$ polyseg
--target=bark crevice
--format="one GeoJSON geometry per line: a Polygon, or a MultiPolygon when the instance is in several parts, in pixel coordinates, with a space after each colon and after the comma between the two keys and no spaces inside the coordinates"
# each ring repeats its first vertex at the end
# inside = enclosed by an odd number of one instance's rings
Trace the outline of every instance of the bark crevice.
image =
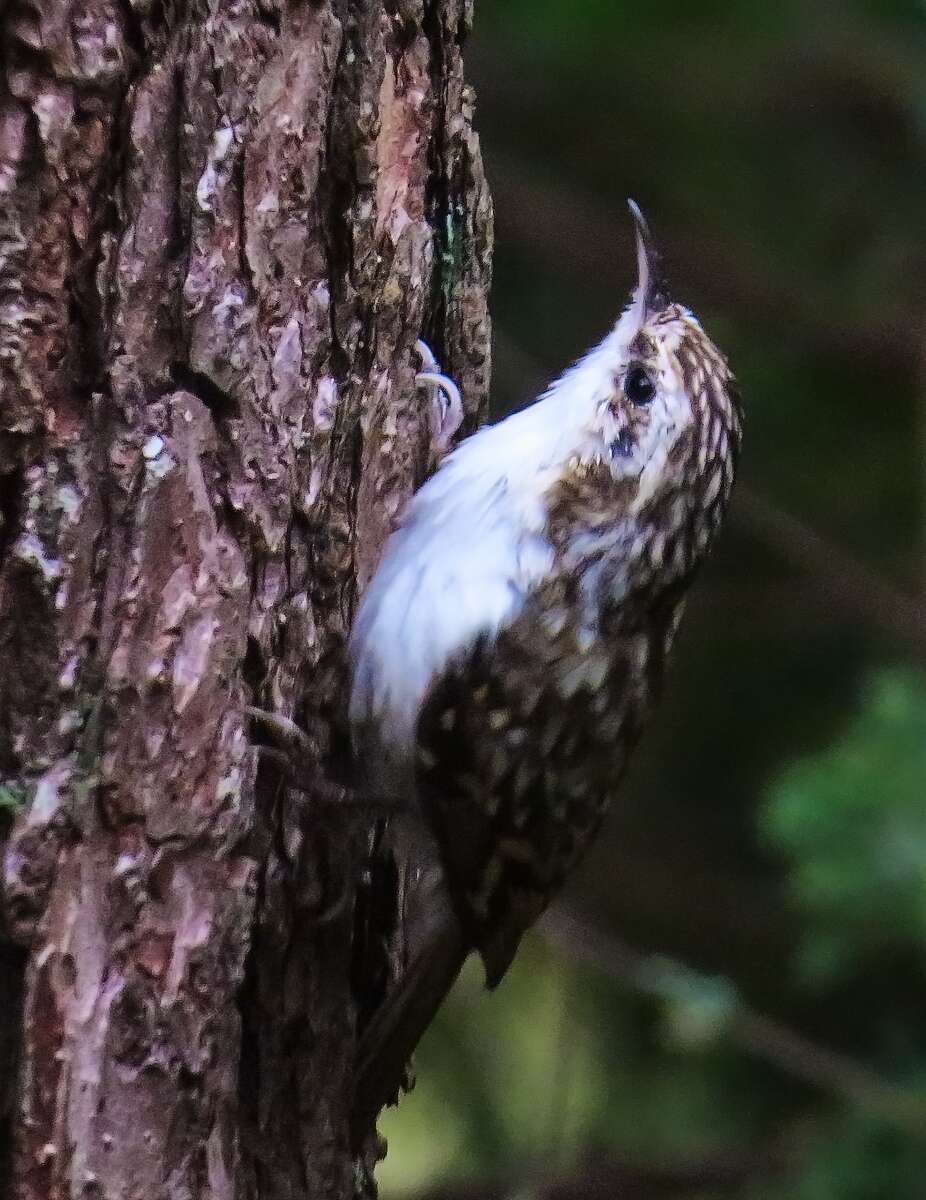
{"type": "Polygon", "coordinates": [[[396,971],[397,882],[374,819],[355,811],[341,816],[285,784],[252,744],[248,703],[303,720],[318,735],[318,791],[326,796],[345,778],[345,648],[355,597],[424,466],[428,432],[411,347],[425,331],[461,380],[471,424],[486,403],[491,217],[456,36],[466,13],[458,0],[392,7],[351,0],[295,6],[209,0],[146,8],[119,0],[43,1],[6,10],[0,104],[0,512],[0,786],[21,799],[3,849],[3,953],[25,961],[21,1027],[0,1039],[0,1068],[19,1058],[17,1087],[0,1091],[0,1118],[15,1135],[15,1153],[0,1161],[0,1192],[24,1200],[84,1193],[120,1200],[129,1184],[148,1197],[353,1197],[357,1181],[349,1118],[356,1012],[368,1011],[396,971]],[[451,271],[442,252],[444,194],[458,235],[451,271]]]}

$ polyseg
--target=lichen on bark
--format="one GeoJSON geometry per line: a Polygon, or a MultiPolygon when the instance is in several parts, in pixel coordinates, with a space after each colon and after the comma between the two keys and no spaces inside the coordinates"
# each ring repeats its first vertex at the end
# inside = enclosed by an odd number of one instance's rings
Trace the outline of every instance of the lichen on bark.
{"type": "Polygon", "coordinates": [[[305,721],[317,740],[319,780],[329,783],[343,754],[344,647],[354,603],[405,500],[426,469],[427,421],[414,381],[414,340],[424,334],[463,387],[470,428],[484,411],[489,370],[488,287],[492,221],[460,51],[472,13],[463,1],[203,0],[164,5],[123,0],[29,0],[5,6],[0,97],[0,785],[25,803],[3,808],[4,998],[23,1015],[0,1039],[0,1190],[14,1197],[351,1197],[357,1182],[349,1119],[355,1017],[395,965],[358,951],[358,928],[389,940],[398,907],[379,891],[373,916],[355,898],[373,833],[368,817],[342,815],[287,787],[254,747],[243,709],[253,703],[305,721]]]}

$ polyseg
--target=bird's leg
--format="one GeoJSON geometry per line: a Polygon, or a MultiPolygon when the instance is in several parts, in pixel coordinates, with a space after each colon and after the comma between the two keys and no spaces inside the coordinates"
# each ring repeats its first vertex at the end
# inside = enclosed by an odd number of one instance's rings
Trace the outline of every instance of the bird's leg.
{"type": "Polygon", "coordinates": [[[343,782],[326,776],[321,765],[325,759],[323,748],[328,733],[322,721],[314,721],[310,734],[289,718],[255,706],[245,706],[244,713],[268,733],[274,744],[257,744],[256,748],[261,758],[273,763],[290,786],[311,796],[313,801],[321,805],[367,812],[374,815],[390,815],[404,807],[404,803],[393,799],[386,800],[368,797],[357,792],[347,781],[343,782]]]}
{"type": "MultiPolygon", "coordinates": [[[[314,803],[322,805],[329,814],[345,811],[345,806],[352,804],[353,796],[350,790],[327,778],[319,767],[319,738],[313,739],[293,721],[276,713],[247,705],[244,712],[278,741],[278,745],[258,744],[256,748],[262,761],[269,761],[277,767],[283,780],[296,790],[308,793],[314,803]]],[[[309,926],[318,927],[330,924],[343,915],[355,892],[355,878],[345,861],[333,873],[339,883],[332,899],[324,895],[318,906],[306,911],[306,921],[309,926]]],[[[342,846],[343,838],[332,838],[332,846],[342,846]]]]}
{"type": "MultiPolygon", "coordinates": [[[[313,757],[318,751],[317,738],[313,738],[291,719],[265,709],[254,706],[245,706],[244,710],[245,714],[264,728],[280,744],[288,751],[307,757],[313,757]]],[[[321,731],[315,730],[316,735],[321,731]]]]}
{"type": "Polygon", "coordinates": [[[310,734],[285,716],[254,706],[246,706],[244,712],[254,722],[265,730],[274,744],[259,744],[255,747],[262,759],[274,763],[289,784],[297,789],[311,794],[316,801],[323,804],[344,804],[346,788],[326,778],[319,768],[325,731],[321,722],[316,722],[310,734]]]}
{"type": "Polygon", "coordinates": [[[430,402],[430,425],[432,456],[437,465],[446,454],[463,420],[464,410],[460,391],[456,383],[441,371],[433,352],[424,340],[418,339],[414,346],[421,360],[422,368],[416,375],[416,383],[427,390],[430,402]]]}

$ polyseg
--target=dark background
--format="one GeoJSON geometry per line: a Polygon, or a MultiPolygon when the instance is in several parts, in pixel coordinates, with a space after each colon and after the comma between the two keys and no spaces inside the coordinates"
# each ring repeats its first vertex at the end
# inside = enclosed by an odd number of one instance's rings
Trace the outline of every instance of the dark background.
{"type": "Polygon", "coordinates": [[[926,651],[926,285],[926,4],[919,2],[620,2],[616,0],[480,0],[468,60],[496,212],[494,414],[522,405],[605,332],[627,299],[635,268],[625,197],[636,197],[651,220],[676,297],[691,306],[734,362],[747,409],[745,452],[729,525],[692,598],[667,695],[598,846],[496,995],[484,995],[473,963],[418,1054],[419,1087],[383,1125],[392,1149],[381,1174],[387,1197],[535,1195],[624,1197],[731,1196],[761,1200],[920,1200],[926,1193],[926,681],[920,667],[926,651]]]}

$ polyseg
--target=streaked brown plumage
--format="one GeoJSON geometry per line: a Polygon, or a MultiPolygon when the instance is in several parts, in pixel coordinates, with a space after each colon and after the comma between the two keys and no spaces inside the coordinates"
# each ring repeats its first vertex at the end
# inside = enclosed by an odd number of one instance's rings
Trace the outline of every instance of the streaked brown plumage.
{"type": "Polygon", "coordinates": [[[353,643],[355,675],[352,711],[359,758],[372,788],[417,795],[416,820],[437,849],[420,910],[431,929],[404,979],[364,1036],[358,1070],[358,1112],[371,1117],[397,1088],[403,1065],[470,948],[479,949],[491,987],[504,975],[521,939],[586,849],[614,797],[630,755],[659,692],[689,585],[720,525],[731,491],[741,435],[741,412],[730,368],[689,311],[668,300],[642,218],[638,218],[640,281],[633,300],[610,336],[530,410],[466,442],[417,496],[364,601],[353,643]],[[460,604],[459,618],[440,606],[460,604]]]}

